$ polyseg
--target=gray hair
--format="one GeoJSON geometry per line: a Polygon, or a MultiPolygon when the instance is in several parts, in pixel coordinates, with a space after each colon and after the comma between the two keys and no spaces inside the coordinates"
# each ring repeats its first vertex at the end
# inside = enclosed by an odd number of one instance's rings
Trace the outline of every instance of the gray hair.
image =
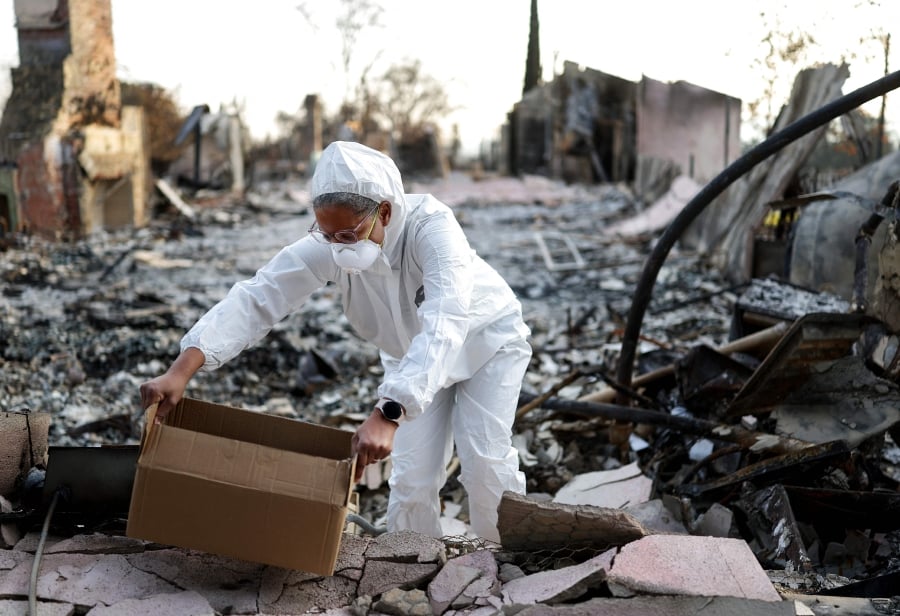
{"type": "Polygon", "coordinates": [[[358,215],[368,213],[375,209],[379,204],[377,201],[355,193],[347,192],[332,192],[319,195],[313,199],[313,207],[315,211],[328,206],[340,206],[351,210],[353,214],[358,215]]]}

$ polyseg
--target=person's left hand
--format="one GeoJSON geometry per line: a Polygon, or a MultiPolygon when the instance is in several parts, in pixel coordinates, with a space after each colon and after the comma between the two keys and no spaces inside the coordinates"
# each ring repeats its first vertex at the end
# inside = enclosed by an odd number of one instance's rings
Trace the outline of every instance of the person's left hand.
{"type": "Polygon", "coordinates": [[[366,466],[379,461],[391,454],[393,445],[394,433],[398,427],[396,423],[387,419],[376,409],[359,427],[352,438],[352,452],[357,455],[355,478],[356,483],[360,480],[366,466]]]}

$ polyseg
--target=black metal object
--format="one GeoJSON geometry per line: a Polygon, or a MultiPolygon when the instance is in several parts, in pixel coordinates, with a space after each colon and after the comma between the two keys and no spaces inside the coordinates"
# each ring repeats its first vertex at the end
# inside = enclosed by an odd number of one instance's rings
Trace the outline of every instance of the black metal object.
{"type": "Polygon", "coordinates": [[[200,170],[201,142],[201,125],[200,121],[203,115],[210,112],[209,105],[203,104],[194,107],[186,120],[180,129],[174,143],[177,146],[181,145],[186,139],[189,134],[193,133],[194,137],[194,175],[193,180],[195,188],[200,185],[200,180],[199,176],[200,170]]]}
{"type": "Polygon", "coordinates": [[[694,196],[669,225],[660,237],[649,256],[636,287],[626,322],[617,372],[617,380],[624,385],[630,384],[642,321],[650,301],[657,276],[670,250],[688,227],[713,199],[740,177],[762,161],[799,138],[868,101],[900,87],[900,70],[858,89],[810,113],[769,137],[732,163],[694,196]]]}
{"type": "Polygon", "coordinates": [[[21,507],[9,513],[0,513],[0,523],[18,524],[25,530],[52,514],[55,527],[66,532],[84,532],[84,528],[96,528],[120,524],[127,518],[139,451],[138,445],[78,447],[51,446],[48,451],[47,469],[32,467],[22,487],[21,507]]]}
{"type": "Polygon", "coordinates": [[[45,507],[58,489],[63,489],[65,496],[58,505],[58,511],[106,515],[127,514],[129,507],[139,449],[137,445],[125,446],[81,447],[49,447],[47,470],[42,491],[45,507]]]}

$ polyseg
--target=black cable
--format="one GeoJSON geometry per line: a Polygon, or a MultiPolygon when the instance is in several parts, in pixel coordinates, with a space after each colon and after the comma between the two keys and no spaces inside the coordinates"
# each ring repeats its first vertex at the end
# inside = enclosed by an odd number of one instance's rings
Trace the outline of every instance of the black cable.
{"type": "Polygon", "coordinates": [[[900,71],[896,71],[831,102],[799,119],[783,129],[775,133],[740,157],[713,179],[691,199],[663,232],[648,258],[634,292],[625,327],[617,372],[617,380],[624,385],[630,385],[635,356],[643,318],[650,300],[657,276],[670,250],[688,227],[710,202],[736,180],[759,163],[797,139],[858,106],[900,86],[900,71]]]}

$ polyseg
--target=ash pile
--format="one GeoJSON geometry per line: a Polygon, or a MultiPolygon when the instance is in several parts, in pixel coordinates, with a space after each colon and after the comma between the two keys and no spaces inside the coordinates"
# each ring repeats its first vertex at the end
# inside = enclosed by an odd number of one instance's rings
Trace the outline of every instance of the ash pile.
{"type": "MultiPolygon", "coordinates": [[[[625,188],[608,185],[582,189],[514,192],[485,195],[431,191],[452,205],[473,247],[506,278],[521,299],[535,350],[521,399],[514,436],[531,496],[540,502],[623,510],[652,531],[744,539],[779,591],[882,597],[900,567],[898,522],[900,469],[897,337],[880,320],[853,312],[847,299],[767,277],[736,285],[708,266],[701,253],[673,251],[659,273],[641,332],[635,381],[625,385],[614,378],[633,292],[659,228],[621,235],[608,229],[639,214],[639,204],[625,188]]],[[[244,200],[199,192],[192,221],[174,211],[158,216],[150,227],[100,235],[72,243],[52,243],[29,237],[12,237],[2,251],[0,313],[3,371],[0,412],[7,417],[47,415],[49,446],[136,445],[144,421],[137,386],[166,369],[184,332],[238,280],[250,276],[282,246],[303,235],[313,220],[304,185],[287,182],[259,187],[244,200]]],[[[342,315],[336,291],[326,286],[262,341],[216,372],[198,374],[187,389],[190,396],[352,430],[369,414],[381,373],[376,349],[356,336],[342,315]]],[[[384,522],[390,461],[369,469],[358,488],[361,515],[376,526],[384,522]]],[[[456,467],[442,495],[447,536],[467,534],[465,495],[455,478],[456,467]]],[[[16,460],[6,494],[7,511],[21,506],[23,471],[40,460],[16,460]]],[[[556,553],[574,559],[578,551],[561,544],[556,553]]],[[[559,567],[550,557],[540,566],[559,567]]]]}

